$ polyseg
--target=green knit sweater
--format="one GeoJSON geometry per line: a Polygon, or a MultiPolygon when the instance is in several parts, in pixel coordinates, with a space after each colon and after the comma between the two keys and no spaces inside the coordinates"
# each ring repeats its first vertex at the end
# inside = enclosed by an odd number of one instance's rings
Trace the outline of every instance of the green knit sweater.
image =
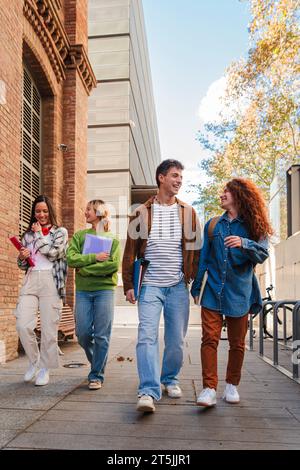
{"type": "Polygon", "coordinates": [[[75,280],[76,284],[76,290],[82,291],[113,290],[117,284],[118,278],[117,274],[120,262],[120,243],[111,232],[104,232],[99,235],[113,238],[113,241],[110,256],[107,261],[99,262],[96,261],[96,254],[87,254],[83,255],[82,252],[86,233],[96,235],[95,229],[87,229],[76,232],[72,238],[67,251],[67,262],[69,267],[76,268],[76,276],[75,280]]]}

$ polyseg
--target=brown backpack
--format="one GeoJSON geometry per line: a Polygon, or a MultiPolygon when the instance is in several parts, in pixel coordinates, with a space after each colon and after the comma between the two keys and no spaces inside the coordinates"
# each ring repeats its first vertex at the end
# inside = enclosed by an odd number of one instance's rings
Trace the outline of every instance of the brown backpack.
{"type": "Polygon", "coordinates": [[[220,216],[215,216],[210,220],[208,228],[208,234],[209,242],[211,242],[213,238],[213,234],[215,227],[220,219],[222,217],[220,216]]]}

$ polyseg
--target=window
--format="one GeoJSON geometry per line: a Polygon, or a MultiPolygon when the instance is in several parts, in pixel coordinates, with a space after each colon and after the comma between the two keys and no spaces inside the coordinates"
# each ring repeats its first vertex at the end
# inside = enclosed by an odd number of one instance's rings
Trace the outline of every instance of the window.
{"type": "Polygon", "coordinates": [[[31,207],[34,200],[40,193],[41,187],[41,110],[42,104],[41,97],[28,71],[24,68],[23,81],[23,98],[22,111],[21,134],[21,166],[20,189],[20,217],[19,234],[21,235],[27,227],[30,221],[31,207]]]}

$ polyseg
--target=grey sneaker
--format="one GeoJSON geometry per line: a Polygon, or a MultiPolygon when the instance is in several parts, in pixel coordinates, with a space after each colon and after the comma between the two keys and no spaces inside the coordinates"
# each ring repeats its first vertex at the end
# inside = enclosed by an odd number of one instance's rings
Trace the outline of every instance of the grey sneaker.
{"type": "Polygon", "coordinates": [[[154,412],[155,410],[154,401],[152,396],[148,395],[143,395],[138,398],[137,406],[136,407],[137,411],[144,412],[154,412]]]}

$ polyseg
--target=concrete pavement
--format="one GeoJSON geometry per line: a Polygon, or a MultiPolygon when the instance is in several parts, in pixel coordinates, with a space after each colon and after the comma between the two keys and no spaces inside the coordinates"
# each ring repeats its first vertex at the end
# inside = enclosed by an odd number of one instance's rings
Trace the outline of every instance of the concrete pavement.
{"type": "MultiPolygon", "coordinates": [[[[198,311],[194,308],[185,345],[185,359],[180,381],[183,391],[182,399],[171,399],[164,395],[153,414],[141,414],[135,411],[137,380],[135,353],[136,331],[136,309],[132,307],[123,307],[117,310],[104,386],[99,391],[88,391],[86,380],[88,367],[85,355],[74,340],[63,345],[62,367],[53,372],[48,386],[38,387],[22,382],[27,363],[23,356],[0,367],[0,449],[88,449],[143,450],[258,449],[300,449],[300,386],[278,372],[260,359],[256,352],[247,351],[242,382],[240,386],[241,403],[237,405],[226,404],[219,398],[223,390],[227,355],[227,341],[220,342],[219,367],[220,383],[217,406],[208,410],[195,406],[196,395],[201,391],[201,370],[199,352],[201,330],[199,324],[198,311]],[[71,367],[77,363],[83,364],[80,368],[71,367]]],[[[163,333],[161,328],[161,342],[163,333]]]]}

